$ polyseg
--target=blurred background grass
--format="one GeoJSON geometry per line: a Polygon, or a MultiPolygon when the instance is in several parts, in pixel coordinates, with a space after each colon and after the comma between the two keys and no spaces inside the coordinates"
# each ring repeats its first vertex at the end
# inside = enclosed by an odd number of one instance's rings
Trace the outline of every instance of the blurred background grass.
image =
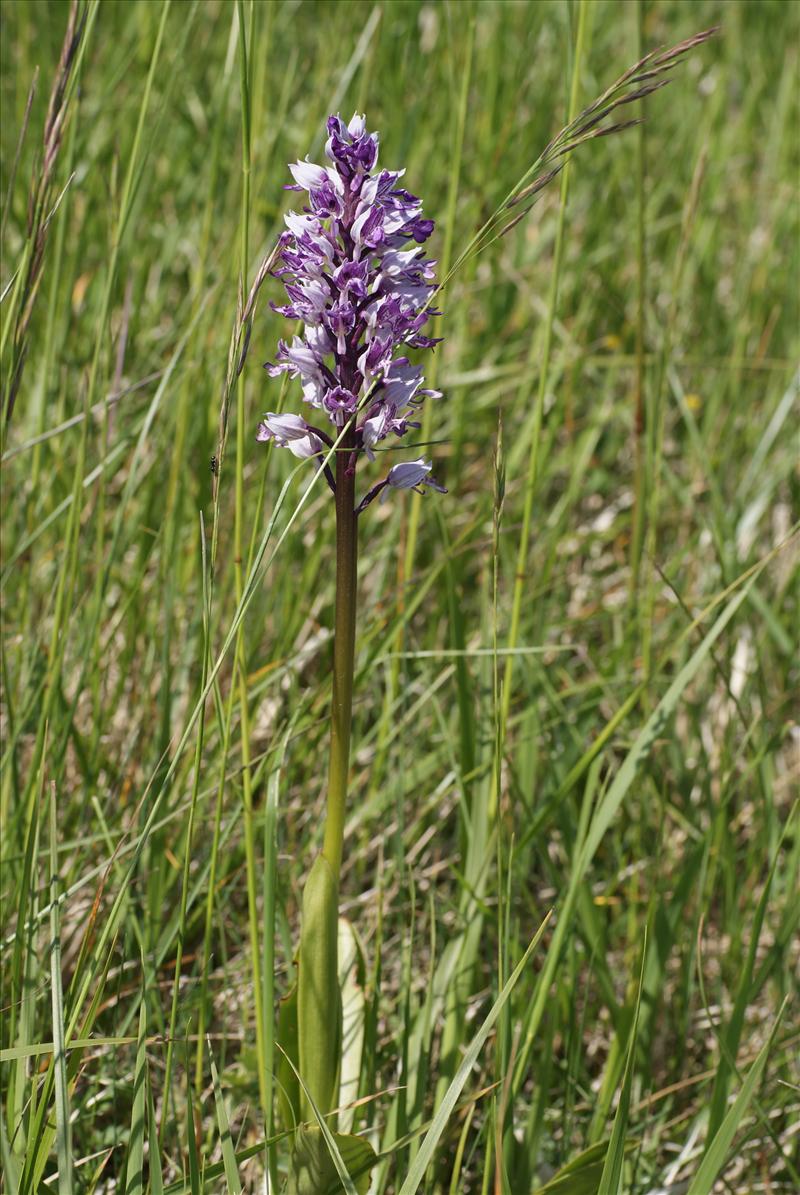
{"type": "MultiPolygon", "coordinates": [[[[720,22],[721,35],[692,54],[667,89],[645,101],[645,126],[583,146],[572,164],[514,667],[504,720],[491,646],[506,647],[552,275],[560,192],[554,183],[528,218],[459,273],[445,294],[428,456],[449,495],[398,499],[363,517],[353,800],[345,850],[344,907],[363,941],[366,1039],[356,1126],[386,1150],[374,1189],[397,1191],[426,1125],[493,998],[551,906],[557,914],[472,1074],[422,1189],[527,1193],[610,1132],[630,1036],[645,929],[649,927],[632,1082],[623,1191],[683,1190],[789,994],[757,1097],[738,1122],[720,1191],[798,1190],[797,945],[799,840],[789,814],[797,782],[797,540],[789,541],[798,508],[798,7],[796,3],[590,3],[577,83],[582,107],[645,51],[720,22]],[[641,727],[713,622],[691,620],[781,544],[654,741],[585,875],[576,872],[587,821],[641,727]],[[502,415],[507,492],[494,547],[495,445],[502,415]],[[571,878],[576,886],[550,976],[540,976],[571,878]],[[643,518],[640,567],[633,541],[637,504],[643,518]],[[497,726],[501,727],[499,801],[494,801],[497,726]]],[[[219,1165],[223,1141],[202,1034],[209,1033],[246,1189],[262,1189],[272,997],[288,987],[301,881],[320,841],[333,589],[332,503],[318,486],[257,587],[243,626],[250,766],[242,752],[242,701],[227,654],[202,724],[175,750],[234,616],[234,405],[220,484],[213,593],[205,604],[200,536],[212,535],[212,468],[240,267],[242,170],[238,22],[232,3],[196,3],[104,3],[91,11],[54,177],[55,196],[72,179],[50,226],[16,407],[3,432],[3,1153],[6,1190],[53,1189],[71,1154],[74,1190],[131,1190],[138,1157],[147,1179],[199,1190],[193,1164],[219,1165]],[[59,1022],[104,1040],[52,1064],[59,1022]],[[148,1073],[145,1151],[133,1091],[137,1057],[148,1073]],[[50,847],[64,899],[50,916],[50,847]],[[62,1078],[70,1129],[51,1128],[62,1078]],[[266,786],[279,758],[276,837],[266,786]]],[[[433,255],[457,254],[566,119],[578,9],[571,3],[286,3],[249,5],[251,144],[248,283],[281,227],[288,160],[320,155],[326,114],[360,110],[380,133],[382,165],[400,168],[437,223],[433,255]]],[[[29,184],[41,165],[41,134],[68,16],[67,4],[13,2],[2,6],[3,288],[24,256],[29,184]],[[13,165],[35,69],[39,76],[16,172],[13,165]]],[[[244,546],[261,537],[292,464],[253,441],[261,412],[299,401],[260,369],[286,328],[268,305],[280,288],[266,282],[244,372],[244,546]]],[[[292,481],[287,502],[297,504],[306,475],[292,481]]],[[[218,1169],[205,1189],[228,1189],[218,1169]]]]}

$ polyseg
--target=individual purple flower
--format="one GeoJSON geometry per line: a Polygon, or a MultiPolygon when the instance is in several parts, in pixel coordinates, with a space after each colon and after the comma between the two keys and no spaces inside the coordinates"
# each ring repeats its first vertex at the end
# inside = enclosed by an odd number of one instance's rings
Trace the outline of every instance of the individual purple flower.
{"type": "MultiPolygon", "coordinates": [[[[403,173],[377,169],[378,135],[366,131],[365,117],[356,114],[347,125],[337,114],[328,118],[326,152],[330,166],[302,160],[291,164],[292,189],[308,194],[302,212],[288,212],[273,273],[284,285],[288,302],[273,308],[288,319],[303,322],[303,334],[279,343],[275,361],[265,366],[272,377],[285,372],[301,382],[304,401],[334,425],[333,439],[343,438],[339,448],[348,454],[347,476],[353,478],[361,454],[374,461],[377,446],[389,436],[401,437],[420,424],[415,415],[425,398],[441,397],[439,392],[424,387],[422,367],[409,362],[408,349],[433,348],[438,341],[421,331],[430,317],[439,314],[431,305],[436,288],[434,265],[422,247],[433,230],[433,222],[423,218],[421,200],[398,185],[403,173]]],[[[258,440],[271,440],[300,456],[316,457],[329,438],[297,416],[267,415],[259,427],[258,440]]],[[[372,488],[356,509],[362,510],[377,494],[400,488],[441,487],[430,478],[430,466],[421,461],[394,466],[385,480],[372,488]]]]}
{"type": "Polygon", "coordinates": [[[282,414],[268,413],[259,424],[256,437],[257,441],[264,442],[272,440],[281,447],[287,447],[297,458],[307,458],[319,455],[323,447],[322,440],[306,423],[301,417],[291,414],[282,414]]]}
{"type": "Polygon", "coordinates": [[[383,493],[381,501],[385,501],[389,488],[413,489],[421,493],[420,486],[424,485],[443,493],[448,491],[430,476],[432,465],[419,458],[418,460],[398,463],[390,469],[386,482],[386,488],[383,493]]]}
{"type": "Polygon", "coordinates": [[[365,117],[355,114],[347,127],[338,115],[329,117],[327,124],[329,136],[326,146],[326,154],[334,162],[339,173],[343,180],[357,179],[361,173],[368,172],[376,163],[378,152],[378,133],[366,134],[365,127],[365,117]]]}
{"type": "Polygon", "coordinates": [[[333,421],[340,427],[344,425],[357,408],[357,396],[339,385],[328,390],[323,400],[323,407],[333,421]]]}
{"type": "Polygon", "coordinates": [[[357,508],[358,514],[380,494],[381,504],[388,499],[391,489],[411,489],[420,494],[424,494],[424,486],[446,494],[446,488],[439,484],[431,475],[432,465],[420,458],[415,461],[400,462],[391,468],[387,477],[370,490],[357,508]]]}

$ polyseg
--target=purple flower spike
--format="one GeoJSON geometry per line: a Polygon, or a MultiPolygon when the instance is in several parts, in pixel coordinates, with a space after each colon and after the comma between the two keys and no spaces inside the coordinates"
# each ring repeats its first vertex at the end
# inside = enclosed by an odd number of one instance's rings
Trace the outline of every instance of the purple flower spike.
{"type": "MultiPolygon", "coordinates": [[[[377,169],[378,135],[367,132],[365,118],[356,113],[347,125],[337,114],[327,120],[326,166],[303,160],[291,164],[292,190],[308,193],[304,211],[287,213],[274,275],[282,280],[289,301],[273,310],[304,325],[303,335],[279,343],[275,361],[265,367],[272,377],[285,372],[300,381],[305,402],[334,424],[333,441],[345,428],[352,471],[362,453],[374,461],[376,446],[390,434],[399,437],[420,424],[414,417],[424,399],[441,397],[438,391],[424,388],[423,368],[408,361],[407,349],[432,348],[438,341],[421,332],[430,316],[440,314],[430,305],[436,289],[434,266],[422,247],[433,231],[433,221],[423,218],[421,200],[397,184],[404,173],[377,169]]],[[[268,415],[259,426],[257,440],[271,441],[300,457],[319,457],[329,437],[297,415],[268,415]]],[[[429,476],[431,467],[421,460],[393,466],[387,478],[372,488],[356,509],[362,510],[379,492],[384,499],[392,489],[442,488],[429,476]]]]}

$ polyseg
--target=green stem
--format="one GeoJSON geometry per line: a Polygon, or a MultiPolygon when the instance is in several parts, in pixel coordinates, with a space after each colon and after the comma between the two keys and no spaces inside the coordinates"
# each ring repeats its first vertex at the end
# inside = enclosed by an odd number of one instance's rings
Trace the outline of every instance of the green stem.
{"type": "Polygon", "coordinates": [[[336,533],[337,537],[334,657],[329,772],[327,796],[327,814],[323,850],[337,880],[341,869],[350,746],[356,610],[357,563],[357,517],[355,513],[355,471],[349,471],[353,434],[348,432],[337,455],[336,482],[336,533]]]}
{"type": "MultiPolygon", "coordinates": [[[[246,877],[249,933],[252,963],[253,997],[260,1101],[267,1118],[266,1037],[261,979],[260,928],[257,900],[257,881],[253,791],[250,744],[249,698],[247,686],[247,654],[244,623],[238,627],[235,649],[236,676],[239,693],[246,877]]],[[[240,249],[240,285],[246,293],[249,253],[249,223],[252,133],[251,112],[250,64],[254,41],[255,7],[251,0],[247,29],[245,25],[245,8],[243,0],[237,0],[239,30],[241,107],[242,111],[242,164],[243,180],[241,202],[240,249]]],[[[245,397],[245,377],[243,371],[237,379],[236,412],[236,458],[234,504],[234,584],[237,604],[243,599],[244,587],[244,489],[246,406],[245,397]]]]}
{"type": "MultiPolygon", "coordinates": [[[[636,381],[633,436],[634,448],[634,501],[632,517],[630,568],[630,613],[635,616],[638,606],[644,531],[647,477],[645,455],[646,414],[645,391],[645,321],[647,296],[645,202],[645,124],[641,123],[638,128],[637,165],[637,306],[636,333],[636,381]]],[[[639,0],[637,7],[637,53],[640,58],[644,55],[644,0],[639,0]]]]}
{"type": "Polygon", "coordinates": [[[354,431],[351,427],[343,434],[336,465],[336,508],[337,552],[333,683],[327,809],[323,849],[310,870],[303,893],[302,921],[298,957],[298,1027],[299,1069],[305,1090],[301,1102],[303,1119],[313,1119],[314,1106],[325,1115],[336,1107],[341,1051],[341,1005],[338,978],[338,894],[342,856],[350,746],[355,632],[357,561],[357,517],[355,513],[355,472],[353,468],[354,431]]]}

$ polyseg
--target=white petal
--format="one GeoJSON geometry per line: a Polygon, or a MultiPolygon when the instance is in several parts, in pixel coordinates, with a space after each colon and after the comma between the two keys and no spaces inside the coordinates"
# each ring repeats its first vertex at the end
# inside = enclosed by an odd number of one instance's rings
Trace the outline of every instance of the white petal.
{"type": "Polygon", "coordinates": [[[289,230],[297,237],[301,237],[307,233],[315,234],[318,230],[319,224],[318,218],[309,214],[302,214],[290,211],[284,215],[284,220],[289,230]]]}
{"type": "Polygon", "coordinates": [[[388,485],[394,488],[412,488],[422,482],[431,471],[432,467],[421,458],[416,461],[402,462],[392,467],[387,477],[388,485]]]}
{"type": "Polygon", "coordinates": [[[314,456],[322,450],[322,442],[314,433],[309,433],[301,438],[288,440],[287,445],[291,453],[299,458],[304,459],[314,456]]]}
{"type": "Polygon", "coordinates": [[[380,175],[374,175],[366,178],[362,185],[359,204],[359,208],[366,208],[371,207],[377,197],[378,187],[380,180],[380,175]]]}
{"type": "Polygon", "coordinates": [[[307,435],[308,429],[304,420],[299,415],[288,413],[282,414],[268,413],[264,421],[269,430],[276,439],[285,441],[297,439],[307,435]]]}
{"type": "Polygon", "coordinates": [[[352,237],[357,246],[361,244],[361,234],[365,224],[371,213],[371,209],[367,207],[361,214],[357,216],[353,223],[351,230],[352,237]]]}
{"type": "Polygon", "coordinates": [[[313,379],[302,382],[302,388],[304,401],[316,408],[322,408],[323,398],[327,388],[327,383],[323,383],[320,377],[320,380],[313,379]]]}
{"type": "Polygon", "coordinates": [[[327,170],[313,163],[307,162],[297,162],[289,165],[289,169],[297,183],[306,190],[319,187],[327,177],[327,170]]]}
{"type": "Polygon", "coordinates": [[[335,192],[341,197],[343,197],[345,192],[344,182],[337,170],[334,168],[327,168],[326,172],[335,192]]]}
{"type": "Polygon", "coordinates": [[[378,414],[366,420],[362,429],[362,440],[365,451],[369,460],[374,461],[375,455],[371,448],[386,434],[384,425],[385,421],[383,412],[379,412],[378,414]]]}

